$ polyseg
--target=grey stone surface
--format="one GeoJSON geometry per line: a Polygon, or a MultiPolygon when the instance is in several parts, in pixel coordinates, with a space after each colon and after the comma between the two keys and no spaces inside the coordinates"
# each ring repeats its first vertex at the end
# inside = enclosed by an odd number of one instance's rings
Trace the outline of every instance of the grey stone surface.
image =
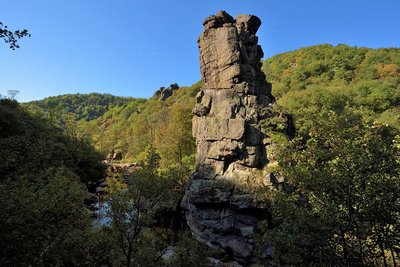
{"type": "Polygon", "coordinates": [[[182,201],[182,205],[186,212],[187,223],[195,237],[209,245],[223,248],[234,258],[230,259],[246,265],[252,259],[254,246],[253,237],[258,217],[265,207],[254,199],[254,187],[265,186],[265,175],[259,181],[254,172],[261,170],[267,163],[265,136],[258,125],[259,120],[269,112],[263,111],[275,101],[271,93],[271,87],[261,70],[260,60],[263,55],[256,33],[261,24],[260,19],[252,15],[240,15],[235,19],[225,12],[221,11],[209,17],[203,22],[204,28],[198,41],[200,52],[200,68],[204,84],[197,96],[197,102],[194,111],[192,134],[196,139],[197,148],[195,173],[182,201]],[[249,212],[256,210],[260,212],[249,212]]]}

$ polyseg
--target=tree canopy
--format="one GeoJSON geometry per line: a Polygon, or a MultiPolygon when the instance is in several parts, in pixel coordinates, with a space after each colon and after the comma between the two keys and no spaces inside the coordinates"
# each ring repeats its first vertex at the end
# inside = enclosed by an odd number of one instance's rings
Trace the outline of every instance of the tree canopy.
{"type": "Polygon", "coordinates": [[[7,26],[0,22],[0,39],[3,39],[6,44],[8,44],[10,49],[15,50],[15,49],[20,47],[18,43],[18,41],[20,38],[28,36],[29,38],[31,35],[27,29],[20,30],[10,31],[7,26]]]}
{"type": "MultiPolygon", "coordinates": [[[[92,239],[91,232],[91,221],[84,201],[88,198],[87,191],[89,182],[95,182],[104,176],[104,167],[100,162],[102,155],[96,152],[87,140],[68,135],[61,129],[40,118],[34,116],[23,109],[14,99],[0,99],[0,204],[2,211],[0,218],[0,266],[24,266],[85,265],[77,262],[77,255],[95,262],[94,258],[87,258],[91,253],[95,258],[97,254],[90,250],[88,243],[92,239]]],[[[94,243],[92,248],[97,247],[94,243]]]]}

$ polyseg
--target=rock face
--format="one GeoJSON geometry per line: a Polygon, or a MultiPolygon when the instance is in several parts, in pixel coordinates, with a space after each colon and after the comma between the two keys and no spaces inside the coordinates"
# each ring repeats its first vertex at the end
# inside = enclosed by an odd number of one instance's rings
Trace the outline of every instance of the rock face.
{"type": "Polygon", "coordinates": [[[239,15],[235,19],[225,12],[221,11],[216,15],[209,16],[203,23],[205,27],[198,41],[200,52],[200,65],[204,86],[197,96],[197,103],[193,111],[193,135],[196,139],[197,152],[196,159],[196,169],[181,205],[186,209],[186,220],[193,234],[200,240],[211,246],[223,247],[233,259],[243,263],[252,261],[254,244],[252,238],[258,217],[263,211],[263,205],[253,197],[255,189],[266,184],[258,173],[268,163],[264,136],[258,123],[268,115],[268,106],[274,102],[270,86],[261,70],[261,59],[263,55],[256,33],[261,24],[260,18],[252,15],[239,15]]]}
{"type": "Polygon", "coordinates": [[[172,93],[180,88],[177,83],[172,83],[169,88],[162,87],[154,93],[153,97],[157,98],[163,101],[164,101],[168,98],[174,94],[172,93]]]}

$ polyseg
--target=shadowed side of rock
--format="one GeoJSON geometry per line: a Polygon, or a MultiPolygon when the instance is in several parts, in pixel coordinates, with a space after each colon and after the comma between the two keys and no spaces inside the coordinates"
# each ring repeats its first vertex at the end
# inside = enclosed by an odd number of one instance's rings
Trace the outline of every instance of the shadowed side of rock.
{"type": "Polygon", "coordinates": [[[259,123],[268,114],[267,109],[274,101],[271,91],[271,85],[267,82],[264,74],[261,70],[262,49],[258,44],[256,33],[261,24],[260,18],[252,15],[239,15],[235,19],[222,10],[218,14],[208,17],[204,22],[204,29],[199,39],[201,73],[204,84],[197,96],[197,103],[193,111],[193,135],[196,139],[196,169],[181,205],[186,209],[186,219],[193,234],[200,240],[211,246],[223,247],[232,258],[242,263],[252,262],[254,244],[252,239],[259,216],[265,211],[265,207],[253,197],[255,189],[260,186],[266,186],[265,182],[256,175],[268,162],[265,141],[266,136],[262,132],[259,123]]]}

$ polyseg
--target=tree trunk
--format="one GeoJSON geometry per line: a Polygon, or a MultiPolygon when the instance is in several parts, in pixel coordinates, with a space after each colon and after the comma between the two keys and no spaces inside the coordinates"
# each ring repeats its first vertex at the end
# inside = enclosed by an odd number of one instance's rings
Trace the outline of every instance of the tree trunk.
{"type": "Polygon", "coordinates": [[[345,232],[341,232],[341,238],[342,240],[343,252],[344,266],[347,267],[349,266],[348,258],[347,243],[345,236],[345,232]]]}
{"type": "Polygon", "coordinates": [[[387,267],[387,265],[388,267],[386,258],[385,254],[384,247],[381,240],[381,238],[379,235],[378,240],[379,247],[381,251],[381,255],[383,259],[384,263],[384,266],[387,267]]]}
{"type": "Polygon", "coordinates": [[[396,258],[394,253],[393,248],[394,247],[390,246],[391,256],[392,256],[393,266],[396,267],[397,267],[396,258]]]}
{"type": "Polygon", "coordinates": [[[126,258],[127,263],[126,261],[127,266],[126,264],[127,267],[131,267],[131,263],[132,249],[132,245],[130,244],[128,244],[129,248],[128,247],[128,252],[126,258]]]}

